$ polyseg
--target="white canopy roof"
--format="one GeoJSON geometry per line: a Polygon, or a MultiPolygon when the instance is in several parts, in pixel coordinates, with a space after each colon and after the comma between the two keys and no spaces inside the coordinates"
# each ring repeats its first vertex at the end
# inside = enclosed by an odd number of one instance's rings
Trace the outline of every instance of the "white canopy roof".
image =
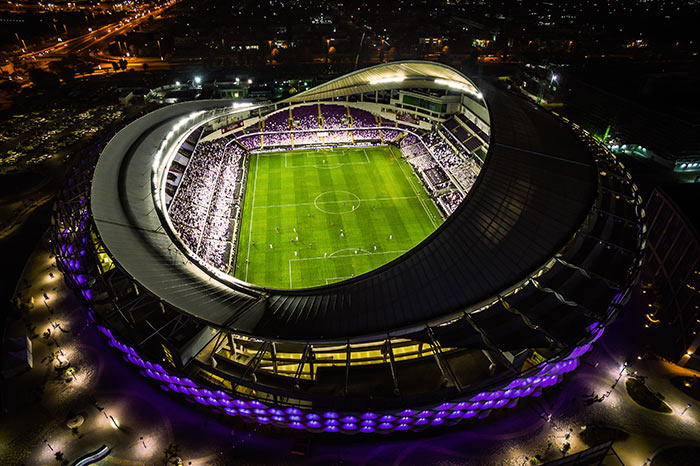
{"type": "Polygon", "coordinates": [[[450,89],[466,93],[481,99],[482,95],[479,90],[470,79],[458,71],[442,63],[423,61],[402,61],[386,63],[355,71],[288,98],[283,101],[291,103],[298,102],[320,100],[380,90],[407,88],[417,88],[450,89]]]}

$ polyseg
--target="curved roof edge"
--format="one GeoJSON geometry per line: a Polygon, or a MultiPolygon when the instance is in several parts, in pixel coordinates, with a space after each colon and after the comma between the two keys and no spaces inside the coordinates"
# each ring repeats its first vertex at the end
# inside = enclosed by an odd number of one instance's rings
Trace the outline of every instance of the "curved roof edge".
{"type": "Polygon", "coordinates": [[[483,102],[483,97],[478,87],[464,74],[446,65],[436,62],[413,60],[384,63],[352,72],[285,99],[280,103],[292,103],[313,100],[318,100],[380,90],[407,88],[424,88],[443,89],[447,88],[467,93],[483,102]]]}

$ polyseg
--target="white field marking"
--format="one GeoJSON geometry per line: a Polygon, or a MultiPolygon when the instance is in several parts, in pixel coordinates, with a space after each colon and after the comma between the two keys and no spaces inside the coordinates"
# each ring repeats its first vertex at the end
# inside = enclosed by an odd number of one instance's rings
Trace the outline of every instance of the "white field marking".
{"type": "MultiPolygon", "coordinates": [[[[345,251],[360,251],[364,253],[362,255],[366,255],[370,252],[361,248],[344,248],[339,250],[332,252],[328,257],[342,257],[340,256],[335,256],[337,253],[345,251]]],[[[354,253],[350,255],[352,256],[357,254],[355,254],[354,253]]],[[[359,253],[356,255],[361,255],[360,254],[359,253]]]]}
{"type": "Polygon", "coordinates": [[[246,266],[245,281],[248,282],[248,275],[250,252],[252,236],[253,219],[253,215],[255,208],[255,200],[257,180],[258,171],[258,167],[259,157],[256,157],[256,171],[254,179],[253,193],[251,209],[251,214],[249,230],[249,237],[247,255],[246,262],[246,266]]]}
{"type": "MultiPolygon", "coordinates": [[[[360,248],[343,248],[345,249],[337,250],[326,257],[322,256],[306,258],[297,258],[288,260],[290,281],[290,289],[293,289],[292,278],[292,262],[316,260],[325,260],[339,258],[372,255],[399,254],[403,254],[409,250],[401,250],[378,252],[370,252],[360,248]],[[352,254],[334,255],[344,251],[353,251],[352,254]],[[359,250],[357,254],[354,253],[355,249],[359,250]]],[[[329,279],[339,278],[343,280],[351,277],[333,277],[329,279]]],[[[329,278],[326,278],[326,285],[328,283],[329,278]]]]}
{"type": "Polygon", "coordinates": [[[378,202],[383,201],[404,200],[408,200],[415,199],[415,196],[407,196],[403,197],[386,197],[382,198],[362,199],[349,199],[333,201],[322,201],[314,203],[313,202],[290,204],[269,205],[263,206],[255,206],[256,209],[275,208],[295,207],[300,206],[312,206],[316,204],[329,204],[341,202],[352,202],[356,201],[365,202],[378,202]]]}
{"type": "Polygon", "coordinates": [[[347,165],[366,165],[371,163],[368,159],[367,161],[351,162],[339,162],[332,164],[324,164],[304,165],[300,165],[289,167],[290,168],[307,168],[328,169],[332,169],[341,167],[347,165]]]}
{"type": "Polygon", "coordinates": [[[420,196],[416,188],[409,177],[406,174],[400,162],[396,157],[393,150],[390,150],[392,156],[398,165],[402,173],[411,187],[422,206],[425,212],[432,224],[433,228],[437,229],[437,226],[429,210],[426,206],[424,201],[420,196]]]}
{"type": "MultiPolygon", "coordinates": [[[[317,260],[323,260],[348,257],[353,257],[371,255],[399,254],[405,253],[409,250],[380,251],[382,252],[370,252],[357,248],[359,254],[344,254],[324,257],[324,256],[301,258],[290,259],[290,262],[306,261],[317,260]],[[360,251],[364,251],[361,254],[360,251]]],[[[344,251],[354,251],[355,248],[347,248],[331,253],[333,254],[344,251]]]]}
{"type": "Polygon", "coordinates": [[[352,276],[348,276],[344,277],[329,277],[325,279],[327,285],[329,284],[329,280],[332,283],[334,283],[346,280],[354,277],[352,276]]]}
{"type": "Polygon", "coordinates": [[[318,210],[324,213],[329,214],[341,214],[354,212],[361,204],[360,198],[355,194],[351,192],[347,191],[337,190],[339,191],[329,191],[321,193],[314,198],[314,207],[318,210]],[[343,212],[332,212],[319,207],[319,204],[337,203],[342,201],[343,203],[352,202],[353,207],[343,212]],[[318,199],[327,194],[331,194],[332,193],[343,193],[354,197],[355,198],[349,201],[345,200],[326,201],[318,202],[318,199]],[[357,206],[353,205],[357,201],[357,206]]]}
{"type": "MultiPolygon", "coordinates": [[[[365,161],[345,162],[337,161],[331,164],[294,165],[289,167],[285,164],[286,168],[304,168],[311,167],[319,169],[332,169],[341,167],[347,165],[361,165],[370,164],[371,162],[364,148],[362,152],[365,157],[365,161]]],[[[304,155],[307,157],[317,158],[324,157],[336,157],[347,156],[349,157],[352,152],[347,152],[343,150],[335,154],[335,151],[323,154],[309,153],[300,153],[296,155],[304,155]]]]}
{"type": "MultiPolygon", "coordinates": [[[[362,149],[362,152],[365,157],[365,161],[357,162],[338,162],[331,164],[293,165],[288,165],[288,157],[298,156],[302,156],[315,158],[326,157],[334,157],[349,156],[350,152],[343,150],[338,151],[334,150],[330,150],[329,152],[321,153],[302,151],[289,154],[284,152],[285,168],[305,168],[332,169],[341,167],[345,165],[362,165],[371,163],[365,149],[362,149]]],[[[256,154],[257,157],[279,156],[277,152],[270,153],[256,154]]]]}
{"type": "Polygon", "coordinates": [[[297,155],[304,155],[307,157],[315,158],[319,157],[335,157],[346,156],[350,154],[345,150],[332,150],[327,152],[325,151],[321,153],[313,152],[300,153],[297,155]]]}
{"type": "MultiPolygon", "coordinates": [[[[289,259],[288,263],[289,265],[290,289],[293,289],[292,280],[292,262],[335,259],[336,258],[353,257],[371,255],[402,254],[406,253],[409,250],[401,250],[378,252],[371,252],[358,248],[358,254],[354,254],[354,248],[346,248],[334,252],[330,255],[326,257],[322,256],[317,257],[289,259]],[[353,254],[334,255],[344,251],[353,251],[353,254]]],[[[351,278],[350,276],[345,278],[351,278]]]]}
{"type": "Polygon", "coordinates": [[[311,157],[337,157],[349,155],[350,151],[342,149],[327,149],[329,150],[318,153],[314,151],[299,150],[285,151],[279,151],[256,154],[257,156],[262,157],[276,157],[280,156],[279,152],[283,152],[285,158],[288,157],[300,156],[311,157]]]}

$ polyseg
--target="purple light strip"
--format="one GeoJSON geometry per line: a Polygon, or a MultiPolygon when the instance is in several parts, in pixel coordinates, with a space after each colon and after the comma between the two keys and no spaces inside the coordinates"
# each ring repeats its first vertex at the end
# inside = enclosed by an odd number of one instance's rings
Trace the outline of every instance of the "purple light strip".
{"type": "MultiPolygon", "coordinates": [[[[222,410],[228,415],[241,417],[245,421],[263,424],[272,424],[282,428],[303,429],[314,432],[371,433],[409,430],[420,431],[430,426],[453,425],[464,419],[474,417],[485,418],[494,409],[515,407],[518,399],[528,396],[539,396],[543,388],[559,383],[563,375],[576,369],[579,364],[578,358],[592,348],[587,344],[573,349],[569,355],[560,361],[545,363],[535,375],[515,379],[502,389],[480,392],[467,401],[445,402],[431,409],[425,409],[418,412],[408,408],[394,413],[379,414],[368,412],[358,415],[326,411],[320,413],[291,407],[284,409],[269,406],[258,400],[235,399],[225,392],[218,390],[213,391],[199,386],[192,380],[171,375],[159,364],[143,360],[133,348],[117,341],[109,329],[98,324],[98,329],[108,338],[109,344],[123,353],[125,360],[141,368],[140,374],[163,383],[161,389],[182,394],[190,400],[218,411],[222,410]]],[[[595,326],[594,339],[598,339],[603,331],[595,326]]]]}

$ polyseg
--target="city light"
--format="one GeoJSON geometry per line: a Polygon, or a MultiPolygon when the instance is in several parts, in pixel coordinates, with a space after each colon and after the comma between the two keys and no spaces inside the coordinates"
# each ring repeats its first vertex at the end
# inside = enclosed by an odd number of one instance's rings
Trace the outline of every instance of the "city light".
{"type": "Polygon", "coordinates": [[[199,76],[195,76],[194,78],[194,82],[197,84],[201,84],[201,77],[199,76]]]}

